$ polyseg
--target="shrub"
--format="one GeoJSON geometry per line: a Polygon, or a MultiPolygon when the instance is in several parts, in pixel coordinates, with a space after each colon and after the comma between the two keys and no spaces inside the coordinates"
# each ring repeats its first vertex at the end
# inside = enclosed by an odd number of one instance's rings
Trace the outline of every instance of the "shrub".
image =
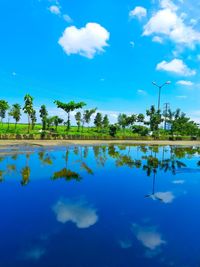
{"type": "Polygon", "coordinates": [[[149,129],[147,127],[139,125],[135,125],[133,126],[132,127],[132,131],[133,133],[138,134],[142,136],[147,136],[149,132],[149,129]]]}

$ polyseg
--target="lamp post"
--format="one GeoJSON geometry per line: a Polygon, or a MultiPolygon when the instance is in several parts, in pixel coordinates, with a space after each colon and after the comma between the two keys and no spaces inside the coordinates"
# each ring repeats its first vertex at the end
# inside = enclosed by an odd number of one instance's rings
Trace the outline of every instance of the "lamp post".
{"type": "Polygon", "coordinates": [[[159,91],[158,100],[158,110],[160,110],[160,103],[161,93],[161,89],[166,85],[168,85],[172,83],[170,81],[166,81],[164,84],[160,85],[159,86],[156,82],[152,82],[152,84],[157,87],[158,87],[159,91]]]}

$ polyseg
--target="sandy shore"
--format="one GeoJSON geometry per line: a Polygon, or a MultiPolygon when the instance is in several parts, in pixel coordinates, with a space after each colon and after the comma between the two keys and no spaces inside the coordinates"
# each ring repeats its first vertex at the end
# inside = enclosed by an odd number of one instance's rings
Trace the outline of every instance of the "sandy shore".
{"type": "Polygon", "coordinates": [[[90,145],[117,144],[138,145],[162,145],[160,146],[166,145],[170,145],[191,146],[200,146],[200,141],[144,141],[124,140],[101,140],[61,140],[10,140],[0,140],[0,149],[5,149],[6,147],[15,146],[39,146],[46,147],[57,146],[78,145],[90,145]]]}

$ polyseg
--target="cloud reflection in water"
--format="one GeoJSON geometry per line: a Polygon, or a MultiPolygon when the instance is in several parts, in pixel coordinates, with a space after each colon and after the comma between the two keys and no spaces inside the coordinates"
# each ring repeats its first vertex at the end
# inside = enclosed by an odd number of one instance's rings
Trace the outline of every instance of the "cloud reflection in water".
{"type": "Polygon", "coordinates": [[[82,199],[77,201],[68,199],[63,199],[65,200],[60,200],[53,206],[53,210],[56,215],[56,217],[57,221],[64,224],[70,221],[74,223],[78,228],[88,228],[93,225],[98,221],[98,216],[96,212],[96,209],[92,206],[86,201],[82,199]]]}

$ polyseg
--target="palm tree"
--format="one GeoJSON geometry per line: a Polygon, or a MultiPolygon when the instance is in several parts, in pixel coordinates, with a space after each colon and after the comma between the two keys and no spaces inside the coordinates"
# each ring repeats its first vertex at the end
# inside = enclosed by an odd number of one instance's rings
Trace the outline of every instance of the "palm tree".
{"type": "Polygon", "coordinates": [[[28,134],[30,131],[30,126],[31,118],[31,114],[33,114],[33,97],[28,94],[26,94],[24,98],[25,103],[23,109],[24,113],[26,113],[28,117],[28,134]]]}

